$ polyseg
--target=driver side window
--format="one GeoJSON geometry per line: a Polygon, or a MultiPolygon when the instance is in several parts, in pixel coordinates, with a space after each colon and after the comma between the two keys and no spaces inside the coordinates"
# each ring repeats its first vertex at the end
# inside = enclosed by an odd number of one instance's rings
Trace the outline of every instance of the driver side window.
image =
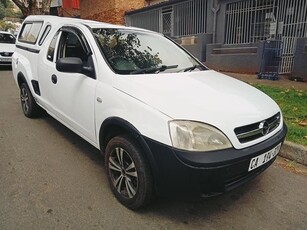
{"type": "Polygon", "coordinates": [[[80,58],[84,64],[86,64],[88,60],[88,56],[87,56],[86,52],[83,47],[78,36],[77,36],[73,33],[64,31],[61,36],[59,50],[58,55],[58,59],[60,58],[69,57],[73,57],[80,58]]]}
{"type": "Polygon", "coordinates": [[[83,63],[83,68],[82,73],[94,79],[95,79],[95,72],[94,65],[91,53],[86,47],[88,47],[81,38],[80,35],[74,32],[65,30],[61,33],[58,49],[57,56],[57,60],[61,58],[70,58],[68,57],[80,58],[83,63]]]}

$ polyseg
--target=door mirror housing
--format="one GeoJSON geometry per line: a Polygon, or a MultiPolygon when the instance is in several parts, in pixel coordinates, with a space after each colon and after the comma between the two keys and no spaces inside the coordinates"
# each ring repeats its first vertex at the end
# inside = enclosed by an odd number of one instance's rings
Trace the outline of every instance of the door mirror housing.
{"type": "Polygon", "coordinates": [[[56,69],[61,72],[74,73],[81,73],[83,69],[83,63],[81,59],[80,58],[72,57],[68,57],[64,58],[61,58],[56,61],[56,69]]]}

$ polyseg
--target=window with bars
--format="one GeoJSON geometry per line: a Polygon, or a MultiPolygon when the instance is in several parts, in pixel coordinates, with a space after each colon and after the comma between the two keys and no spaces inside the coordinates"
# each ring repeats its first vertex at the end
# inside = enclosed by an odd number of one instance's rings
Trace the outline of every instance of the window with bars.
{"type": "Polygon", "coordinates": [[[246,0],[248,1],[243,1],[227,4],[226,11],[226,29],[225,44],[238,44],[256,42],[260,40],[264,40],[275,37],[276,33],[277,24],[276,23],[276,18],[277,0],[246,0]]]}
{"type": "Polygon", "coordinates": [[[226,11],[225,44],[234,44],[251,43],[269,39],[282,40],[282,56],[281,73],[291,73],[293,65],[294,55],[296,47],[296,40],[300,37],[307,37],[307,0],[246,0],[227,4],[226,11]]]}
{"type": "Polygon", "coordinates": [[[163,33],[167,35],[175,37],[195,35],[202,33],[206,33],[207,31],[206,22],[207,24],[207,0],[186,0],[166,7],[162,7],[146,11],[128,15],[127,18],[127,25],[134,26],[152,30],[163,33]]]}

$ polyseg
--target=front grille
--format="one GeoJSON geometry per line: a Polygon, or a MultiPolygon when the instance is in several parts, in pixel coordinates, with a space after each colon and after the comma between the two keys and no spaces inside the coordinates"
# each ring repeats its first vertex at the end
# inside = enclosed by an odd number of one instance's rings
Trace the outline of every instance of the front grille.
{"type": "Polygon", "coordinates": [[[240,143],[244,143],[255,140],[264,136],[270,133],[276,129],[279,125],[281,121],[281,117],[279,112],[273,116],[263,121],[244,126],[236,128],[234,130],[237,137],[240,142],[240,143]]]}
{"type": "Polygon", "coordinates": [[[13,54],[13,52],[0,52],[0,55],[4,57],[11,57],[13,54]]]}

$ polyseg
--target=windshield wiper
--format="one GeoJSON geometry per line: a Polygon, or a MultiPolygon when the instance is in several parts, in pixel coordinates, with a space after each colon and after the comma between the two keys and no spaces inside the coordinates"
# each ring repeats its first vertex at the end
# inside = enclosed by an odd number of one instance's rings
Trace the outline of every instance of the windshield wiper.
{"type": "Polygon", "coordinates": [[[197,68],[202,67],[204,67],[202,65],[198,64],[197,65],[193,65],[193,66],[182,69],[177,72],[183,72],[192,71],[197,68]]]}
{"type": "Polygon", "coordinates": [[[169,66],[163,65],[159,67],[153,67],[141,69],[130,72],[130,74],[134,74],[147,73],[158,73],[164,71],[168,69],[176,68],[179,66],[177,65],[171,65],[169,66]]]}

